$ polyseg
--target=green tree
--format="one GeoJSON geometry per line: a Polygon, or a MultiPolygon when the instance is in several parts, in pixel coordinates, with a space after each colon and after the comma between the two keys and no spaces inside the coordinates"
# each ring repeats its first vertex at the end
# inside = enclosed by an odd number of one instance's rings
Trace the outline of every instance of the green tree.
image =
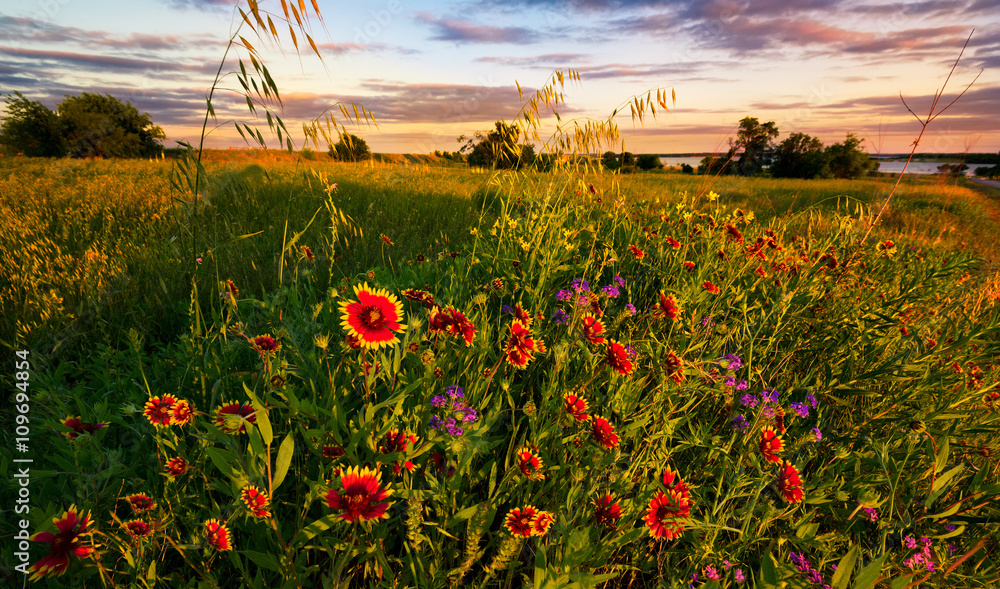
{"type": "Polygon", "coordinates": [[[618,170],[621,166],[619,159],[618,154],[612,151],[607,151],[602,155],[601,162],[602,166],[607,169],[614,171],[614,170],[618,170]]]}
{"type": "Polygon", "coordinates": [[[780,143],[773,153],[773,159],[770,169],[771,175],[775,177],[794,178],[804,178],[808,179],[830,175],[827,155],[820,140],[803,133],[793,133],[780,143]]]}
{"type": "Polygon", "coordinates": [[[366,141],[358,136],[348,133],[342,133],[337,143],[330,148],[330,155],[334,156],[339,160],[345,162],[357,162],[371,159],[371,153],[366,141]]]}
{"type": "Polygon", "coordinates": [[[640,154],[636,160],[636,167],[643,170],[650,170],[663,168],[663,165],[658,154],[640,154]]]}
{"type": "MultiPolygon", "coordinates": [[[[461,151],[470,151],[467,160],[470,166],[485,167],[499,169],[519,169],[526,165],[530,165],[534,158],[534,146],[519,144],[520,136],[520,129],[513,125],[509,125],[503,121],[496,121],[495,128],[487,133],[477,132],[474,137],[467,142],[461,151]]],[[[464,136],[458,139],[464,140],[464,136]]]]}
{"type": "Polygon", "coordinates": [[[58,106],[59,122],[69,155],[75,157],[147,157],[159,154],[163,148],[157,140],[166,138],[163,130],[154,124],[148,113],[141,113],[128,102],[123,103],[110,95],[84,93],[78,97],[67,96],[58,106]]]}
{"type": "Polygon", "coordinates": [[[733,173],[746,176],[759,175],[770,162],[771,142],[780,134],[774,121],[761,124],[757,118],[747,116],[740,121],[740,127],[735,140],[730,139],[730,151],[725,159],[728,160],[739,154],[735,161],[735,166],[730,167],[733,173]]]}
{"type": "Polygon", "coordinates": [[[859,178],[867,175],[878,168],[878,162],[871,159],[868,153],[861,149],[862,140],[849,132],[843,143],[837,143],[827,147],[826,152],[829,168],[833,177],[840,178],[859,178]]]}
{"type": "Polygon", "coordinates": [[[66,154],[66,147],[62,137],[57,113],[49,109],[39,102],[29,100],[18,91],[13,94],[5,96],[6,114],[0,127],[0,145],[5,145],[9,151],[31,157],[58,157],[66,154]]]}

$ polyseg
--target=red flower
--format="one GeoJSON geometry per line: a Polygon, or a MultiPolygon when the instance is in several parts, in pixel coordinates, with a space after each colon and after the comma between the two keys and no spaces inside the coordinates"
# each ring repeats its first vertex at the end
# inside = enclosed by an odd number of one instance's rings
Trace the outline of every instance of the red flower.
{"type": "Polygon", "coordinates": [[[720,291],[720,289],[710,281],[707,280],[703,282],[703,288],[712,294],[718,294],[720,291]]]}
{"type": "Polygon", "coordinates": [[[349,522],[366,522],[373,519],[388,518],[386,511],[391,503],[384,502],[392,491],[381,487],[381,473],[367,468],[360,468],[355,466],[347,469],[341,474],[341,492],[331,488],[327,493],[325,498],[329,508],[341,512],[337,517],[349,522]]]}
{"type": "Polygon", "coordinates": [[[280,343],[273,337],[269,335],[263,335],[255,337],[251,341],[252,347],[262,355],[267,355],[276,353],[280,348],[280,343]]]}
{"type": "Polygon", "coordinates": [[[620,442],[620,437],[616,434],[613,426],[606,420],[598,416],[591,416],[592,432],[592,436],[595,441],[602,446],[608,449],[612,449],[618,446],[620,442]]]}
{"type": "Polygon", "coordinates": [[[63,432],[63,435],[72,440],[81,434],[92,434],[98,430],[107,426],[107,423],[90,423],[82,422],[80,417],[71,416],[61,420],[62,424],[72,429],[72,432],[63,432]]]}
{"type": "Polygon", "coordinates": [[[583,330],[584,336],[592,345],[599,345],[605,343],[606,339],[600,335],[605,332],[605,327],[601,321],[601,320],[591,315],[587,315],[583,317],[583,330]]]}
{"type": "Polygon", "coordinates": [[[783,442],[781,436],[769,427],[763,427],[761,431],[761,439],[759,443],[759,448],[766,461],[777,463],[783,462],[781,458],[776,455],[783,450],[783,442]]]}
{"type": "Polygon", "coordinates": [[[421,303],[430,308],[437,307],[432,294],[426,291],[413,289],[406,289],[401,292],[404,297],[411,301],[421,303]]]}
{"type": "Polygon", "coordinates": [[[679,249],[681,246],[680,242],[673,238],[669,236],[668,235],[665,239],[670,246],[674,249],[679,249]]]}
{"type": "Polygon", "coordinates": [[[354,286],[355,293],[358,298],[357,302],[346,301],[341,303],[341,323],[348,333],[356,338],[360,345],[372,349],[395,345],[400,340],[395,333],[407,329],[402,323],[403,318],[402,303],[385,290],[369,288],[365,283],[363,286],[354,286]]]}
{"type": "Polygon", "coordinates": [[[308,246],[304,245],[303,244],[302,249],[303,256],[310,262],[315,262],[315,255],[308,246]]]}
{"type": "Polygon", "coordinates": [[[383,234],[379,234],[383,242],[384,243],[388,245],[394,245],[394,244],[389,237],[383,234]]]}
{"type": "Polygon", "coordinates": [[[125,497],[125,500],[132,506],[134,513],[139,513],[151,510],[156,506],[155,502],[149,496],[144,493],[138,493],[125,497]]]}
{"type": "Polygon", "coordinates": [[[605,352],[605,361],[613,370],[621,375],[626,376],[630,375],[634,370],[634,366],[629,358],[629,354],[625,347],[613,339],[608,339],[607,346],[605,352]]]}
{"type": "Polygon", "coordinates": [[[171,425],[173,405],[178,401],[173,395],[167,394],[160,396],[155,396],[149,399],[145,405],[144,410],[144,414],[150,422],[157,428],[171,425]]]}
{"type": "Polygon", "coordinates": [[[537,453],[531,449],[525,447],[517,451],[518,467],[523,475],[530,480],[544,480],[544,476],[540,471],[544,466],[543,462],[537,453]]]}
{"type": "Polygon", "coordinates": [[[661,291],[659,294],[660,301],[653,306],[653,316],[657,318],[668,318],[675,321],[678,318],[680,311],[675,298],[673,294],[667,295],[661,291]]]}
{"type": "Polygon", "coordinates": [[[639,248],[633,245],[628,245],[629,249],[636,259],[643,259],[645,256],[645,252],[639,248]]]}
{"type": "Polygon", "coordinates": [[[564,396],[564,406],[566,411],[571,417],[577,421],[586,421],[590,417],[585,413],[589,408],[588,403],[583,398],[571,393],[569,393],[564,396]]]}
{"type": "Polygon", "coordinates": [[[213,518],[205,522],[207,540],[210,546],[216,550],[221,551],[231,551],[233,548],[231,532],[226,525],[218,520],[213,518]]]}
{"type": "Polygon", "coordinates": [[[663,363],[664,368],[667,370],[668,377],[677,384],[679,384],[684,381],[683,364],[682,360],[675,352],[671,351],[665,357],[663,363]]]}
{"type": "Polygon", "coordinates": [[[505,518],[504,525],[512,535],[517,536],[528,537],[532,535],[532,521],[539,511],[532,506],[529,505],[522,508],[515,508],[510,511],[505,518]]]}
{"type": "Polygon", "coordinates": [[[231,295],[232,299],[238,298],[239,291],[233,280],[230,279],[223,282],[223,286],[224,290],[221,294],[223,299],[228,299],[231,295]]]}
{"type": "Polygon", "coordinates": [[[418,437],[413,434],[407,434],[402,431],[393,430],[389,431],[383,439],[382,444],[379,449],[381,453],[385,454],[403,452],[407,450],[409,443],[417,443],[418,437]]]}
{"type": "Polygon", "coordinates": [[[526,326],[518,320],[514,320],[511,324],[510,329],[510,337],[505,348],[505,352],[508,362],[518,368],[524,368],[532,358],[535,351],[539,350],[540,339],[538,342],[530,337],[530,332],[526,326]]]}
{"type": "Polygon", "coordinates": [[[688,489],[678,475],[668,467],[665,471],[663,477],[663,483],[667,492],[658,491],[650,501],[644,520],[654,538],[671,540],[680,536],[685,528],[685,521],[690,515],[690,508],[692,503],[688,489]]]}
{"type": "Polygon", "coordinates": [[[804,497],[804,493],[802,489],[803,482],[797,469],[792,463],[784,462],[778,476],[777,482],[777,486],[783,497],[788,503],[798,503],[802,501],[804,497]]]}
{"type": "Polygon", "coordinates": [[[252,513],[254,517],[261,518],[269,517],[270,513],[266,508],[269,503],[267,495],[257,487],[253,485],[248,485],[242,489],[240,497],[247,507],[252,513]]]}
{"type": "Polygon", "coordinates": [[[448,335],[462,338],[467,346],[471,346],[476,332],[476,328],[468,318],[461,312],[451,307],[442,310],[440,307],[433,307],[430,313],[430,317],[428,329],[432,333],[444,332],[448,335]]]}
{"type": "Polygon", "coordinates": [[[341,445],[337,444],[327,444],[322,447],[322,454],[326,459],[334,460],[340,457],[345,455],[345,451],[341,445]]]}
{"type": "Polygon", "coordinates": [[[620,505],[615,501],[610,493],[605,493],[605,495],[594,502],[594,520],[598,525],[615,530],[618,522],[622,517],[620,505]]]}
{"type": "Polygon", "coordinates": [[[246,432],[246,423],[256,423],[256,417],[254,409],[249,403],[230,402],[224,404],[216,410],[215,419],[215,425],[224,432],[232,434],[246,432]]]}
{"type": "Polygon", "coordinates": [[[533,318],[531,314],[527,311],[523,309],[520,302],[515,304],[513,313],[514,317],[518,320],[522,322],[525,326],[530,328],[533,322],[533,318]]]}
{"type": "Polygon", "coordinates": [[[171,425],[178,425],[182,426],[190,423],[193,418],[194,413],[190,403],[186,400],[179,400],[174,405],[171,411],[171,425]]]}
{"type": "Polygon", "coordinates": [[[31,573],[30,581],[36,581],[50,573],[61,575],[65,573],[69,565],[69,559],[70,553],[82,559],[90,556],[94,549],[90,546],[85,546],[82,542],[82,537],[90,533],[85,531],[89,523],[89,514],[81,517],[74,504],[60,516],[52,519],[59,533],[40,532],[31,536],[30,541],[50,543],[50,553],[28,568],[31,573]]]}
{"type": "Polygon", "coordinates": [[[683,264],[687,270],[688,271],[690,272],[694,270],[696,266],[694,262],[688,261],[684,261],[683,264]]]}
{"type": "Polygon", "coordinates": [[[184,474],[188,468],[188,463],[184,458],[176,457],[167,461],[166,465],[167,471],[167,475],[172,478],[175,478],[184,474]]]}
{"type": "Polygon", "coordinates": [[[149,536],[152,531],[151,527],[144,521],[137,519],[133,519],[123,524],[129,534],[135,538],[144,538],[149,536]]]}
{"type": "Polygon", "coordinates": [[[531,531],[531,535],[538,536],[542,536],[546,534],[552,524],[555,520],[554,514],[546,511],[539,511],[532,519],[530,523],[531,531]]]}
{"type": "Polygon", "coordinates": [[[733,225],[727,223],[725,226],[727,237],[731,240],[741,244],[744,242],[743,236],[739,229],[733,225]]]}

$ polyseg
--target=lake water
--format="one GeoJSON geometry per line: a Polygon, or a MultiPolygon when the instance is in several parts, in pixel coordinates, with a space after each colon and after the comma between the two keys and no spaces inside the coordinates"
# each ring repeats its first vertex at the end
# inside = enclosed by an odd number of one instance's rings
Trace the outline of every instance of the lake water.
{"type": "MultiPolygon", "coordinates": [[[[959,162],[928,162],[912,161],[905,171],[909,174],[933,174],[938,172],[938,167],[944,163],[955,164],[959,162]]],[[[668,166],[678,167],[685,163],[690,165],[696,169],[703,158],[701,157],[683,157],[661,156],[660,159],[664,166],[668,166]]],[[[889,161],[879,160],[879,171],[887,173],[900,173],[905,165],[905,161],[889,161]]],[[[988,164],[970,164],[970,169],[965,172],[966,175],[972,175],[977,166],[984,166],[988,164]]]]}

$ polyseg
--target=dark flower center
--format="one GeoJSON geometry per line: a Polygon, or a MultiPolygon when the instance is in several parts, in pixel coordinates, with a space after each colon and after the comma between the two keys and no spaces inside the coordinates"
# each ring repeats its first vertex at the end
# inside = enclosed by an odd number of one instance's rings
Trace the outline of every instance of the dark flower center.
{"type": "Polygon", "coordinates": [[[378,329],[382,328],[385,322],[385,318],[380,309],[375,306],[364,306],[361,311],[360,315],[360,319],[365,326],[371,329],[378,329]]]}

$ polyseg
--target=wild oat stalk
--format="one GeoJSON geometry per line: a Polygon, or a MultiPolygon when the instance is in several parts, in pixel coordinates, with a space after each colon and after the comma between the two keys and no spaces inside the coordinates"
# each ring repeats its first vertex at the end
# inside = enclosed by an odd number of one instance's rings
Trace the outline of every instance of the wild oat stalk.
{"type": "Polygon", "coordinates": [[[482,551],[480,548],[480,542],[485,529],[488,508],[486,503],[482,503],[467,523],[465,546],[462,563],[456,571],[456,577],[454,582],[454,586],[458,586],[471,567],[482,555],[482,551]]]}

